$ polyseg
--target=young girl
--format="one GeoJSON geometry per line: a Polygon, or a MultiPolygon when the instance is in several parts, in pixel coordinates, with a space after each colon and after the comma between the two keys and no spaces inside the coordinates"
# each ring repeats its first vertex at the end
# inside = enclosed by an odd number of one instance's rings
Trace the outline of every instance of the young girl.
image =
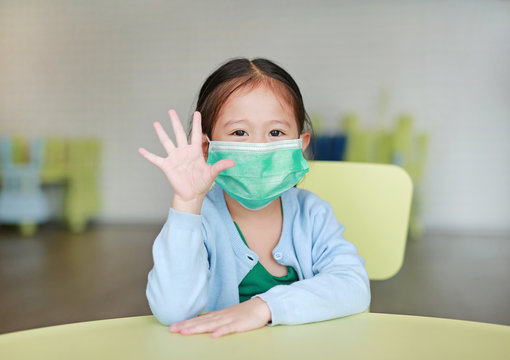
{"type": "Polygon", "coordinates": [[[166,221],[153,246],[154,267],[149,273],[146,293],[152,312],[161,323],[171,326],[169,331],[184,334],[211,333],[213,337],[254,329],[270,324],[296,324],[320,321],[362,312],[369,306],[370,298],[369,282],[363,260],[357,254],[355,246],[343,238],[344,227],[337,221],[330,205],[310,192],[294,187],[309,169],[303,154],[310,141],[309,122],[298,86],[284,69],[265,59],[235,59],[226,63],[209,76],[201,88],[193,118],[190,144],[174,109],[169,113],[176,140],[174,144],[157,121],[153,125],[168,157],[159,157],[140,147],[139,153],[164,172],[174,191],[173,201],[166,221]]]}

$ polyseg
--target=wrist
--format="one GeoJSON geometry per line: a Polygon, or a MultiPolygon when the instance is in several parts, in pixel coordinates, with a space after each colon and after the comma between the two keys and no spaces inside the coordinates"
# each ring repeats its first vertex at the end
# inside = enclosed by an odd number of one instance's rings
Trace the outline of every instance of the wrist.
{"type": "Polygon", "coordinates": [[[265,320],[266,323],[270,323],[272,320],[272,316],[271,311],[266,301],[265,301],[261,298],[257,296],[251,299],[252,300],[258,303],[258,307],[260,315],[261,318],[265,320]]]}
{"type": "Polygon", "coordinates": [[[174,195],[172,203],[172,208],[177,211],[190,213],[200,215],[201,211],[202,204],[205,196],[202,196],[198,198],[186,200],[181,199],[178,195],[174,195]]]}

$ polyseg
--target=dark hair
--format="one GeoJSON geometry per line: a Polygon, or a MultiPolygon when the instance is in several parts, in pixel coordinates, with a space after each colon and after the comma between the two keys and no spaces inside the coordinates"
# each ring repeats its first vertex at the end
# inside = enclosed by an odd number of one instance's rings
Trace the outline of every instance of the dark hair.
{"type": "Polygon", "coordinates": [[[299,134],[306,130],[312,130],[310,120],[305,110],[303,100],[298,86],[291,76],[282,68],[269,60],[261,58],[256,58],[252,60],[244,58],[235,58],[222,65],[207,78],[201,88],[199,94],[196,107],[196,111],[200,112],[202,116],[202,132],[211,138],[213,128],[222,107],[232,93],[241,88],[248,86],[255,87],[262,84],[267,85],[276,93],[282,96],[285,101],[292,107],[296,118],[299,134]]]}

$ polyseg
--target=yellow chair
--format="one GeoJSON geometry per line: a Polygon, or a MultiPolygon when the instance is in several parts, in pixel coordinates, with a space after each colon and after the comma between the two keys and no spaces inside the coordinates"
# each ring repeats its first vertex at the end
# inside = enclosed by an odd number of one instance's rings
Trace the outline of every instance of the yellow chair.
{"type": "Polygon", "coordinates": [[[79,140],[73,140],[68,143],[68,166],[67,164],[68,192],[65,207],[65,215],[69,228],[74,232],[82,232],[85,228],[88,220],[100,210],[100,200],[98,178],[100,154],[101,154],[101,146],[99,141],[92,139],[81,139],[79,140]]]}
{"type": "Polygon", "coordinates": [[[299,188],[310,190],[331,204],[337,218],[346,228],[344,234],[345,238],[355,244],[360,255],[365,259],[368,275],[371,280],[383,280],[393,277],[400,269],[403,263],[407,236],[413,187],[411,179],[405,170],[395,165],[330,161],[309,161],[310,171],[298,185],[299,188]]]}

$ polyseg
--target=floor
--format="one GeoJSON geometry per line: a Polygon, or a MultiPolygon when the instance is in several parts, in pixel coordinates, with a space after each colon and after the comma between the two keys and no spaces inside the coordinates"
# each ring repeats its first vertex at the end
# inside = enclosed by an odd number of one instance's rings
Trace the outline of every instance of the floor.
{"type": "MultiPolygon", "coordinates": [[[[73,322],[151,314],[145,298],[146,276],[152,265],[151,246],[159,230],[159,225],[96,225],[82,234],[70,234],[56,225],[45,225],[33,238],[22,238],[13,227],[0,226],[0,333],[73,322]]],[[[420,240],[408,244],[405,263],[398,275],[388,281],[372,282],[372,300],[371,311],[452,318],[510,325],[510,236],[498,236],[490,237],[429,234],[420,240]]]]}
{"type": "Polygon", "coordinates": [[[379,282],[373,282],[371,286],[373,295],[371,311],[378,312],[430,316],[510,325],[510,236],[485,236],[445,234],[428,234],[421,240],[408,243],[404,265],[400,272],[392,279],[379,282]]]}

